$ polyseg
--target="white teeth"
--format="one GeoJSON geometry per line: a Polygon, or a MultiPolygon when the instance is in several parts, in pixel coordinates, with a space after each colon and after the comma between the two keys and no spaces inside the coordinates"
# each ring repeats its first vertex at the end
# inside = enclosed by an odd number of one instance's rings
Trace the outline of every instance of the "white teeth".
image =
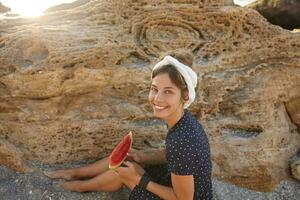
{"type": "Polygon", "coordinates": [[[166,107],[162,107],[155,105],[156,110],[157,109],[161,109],[160,110],[167,108],[166,107]]]}

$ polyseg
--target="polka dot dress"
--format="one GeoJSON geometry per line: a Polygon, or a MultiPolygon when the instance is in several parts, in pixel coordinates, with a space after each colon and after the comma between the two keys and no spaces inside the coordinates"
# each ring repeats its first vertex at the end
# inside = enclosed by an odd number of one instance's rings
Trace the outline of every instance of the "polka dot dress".
{"type": "MultiPolygon", "coordinates": [[[[154,182],[171,187],[170,173],[178,175],[193,175],[194,179],[194,200],[212,200],[212,190],[211,173],[212,167],[210,155],[210,149],[207,137],[201,125],[195,117],[185,108],[183,117],[169,130],[165,141],[166,147],[166,152],[167,166],[155,166],[149,166],[145,168],[146,171],[150,176],[154,182]]],[[[137,186],[132,190],[129,200],[155,200],[160,199],[158,196],[146,190],[143,190],[137,186]]]]}

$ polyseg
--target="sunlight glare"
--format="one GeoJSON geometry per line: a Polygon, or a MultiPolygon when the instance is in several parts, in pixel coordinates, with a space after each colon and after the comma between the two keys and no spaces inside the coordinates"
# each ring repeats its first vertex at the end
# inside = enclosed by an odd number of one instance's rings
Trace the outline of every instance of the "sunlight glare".
{"type": "Polygon", "coordinates": [[[75,0],[1,0],[2,3],[6,6],[10,8],[12,13],[20,14],[23,17],[36,17],[41,16],[46,9],[54,5],[55,5],[63,3],[70,3],[74,1],[75,0]]]}
{"type": "MultiPolygon", "coordinates": [[[[11,13],[16,14],[20,14],[22,18],[23,17],[34,17],[41,16],[46,9],[52,6],[64,3],[70,3],[76,1],[74,0],[1,0],[1,3],[10,8],[11,8],[11,13]]],[[[239,5],[244,6],[256,0],[234,0],[235,3],[239,5]]]]}
{"type": "Polygon", "coordinates": [[[240,6],[244,6],[249,4],[257,0],[234,0],[234,3],[240,5],[240,6]]]}
{"type": "Polygon", "coordinates": [[[40,16],[44,13],[42,12],[48,7],[44,5],[36,2],[29,2],[31,3],[23,4],[19,4],[14,7],[15,12],[20,14],[21,16],[26,17],[35,17],[40,16]]]}

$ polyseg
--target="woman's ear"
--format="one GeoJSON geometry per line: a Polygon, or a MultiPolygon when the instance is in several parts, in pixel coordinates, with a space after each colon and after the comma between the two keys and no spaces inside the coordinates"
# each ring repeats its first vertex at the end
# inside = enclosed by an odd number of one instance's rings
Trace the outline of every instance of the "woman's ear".
{"type": "Polygon", "coordinates": [[[188,91],[189,90],[184,90],[183,93],[183,99],[184,101],[188,101],[189,100],[188,91]]]}

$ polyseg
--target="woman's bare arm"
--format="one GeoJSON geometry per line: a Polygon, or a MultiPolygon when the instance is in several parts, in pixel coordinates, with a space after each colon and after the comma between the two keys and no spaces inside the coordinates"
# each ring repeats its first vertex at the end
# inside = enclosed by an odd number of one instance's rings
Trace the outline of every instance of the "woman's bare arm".
{"type": "Polygon", "coordinates": [[[194,191],[194,182],[193,175],[184,176],[176,175],[172,173],[171,174],[172,184],[173,188],[161,185],[154,182],[150,181],[146,189],[151,192],[157,195],[161,198],[167,200],[191,200],[193,199],[194,191]]]}
{"type": "Polygon", "coordinates": [[[162,164],[166,163],[166,153],[165,149],[160,149],[162,150],[159,150],[151,152],[145,152],[144,154],[143,163],[146,164],[162,164]]]}
{"type": "Polygon", "coordinates": [[[149,152],[144,152],[135,150],[131,150],[128,154],[128,160],[131,160],[141,164],[162,164],[166,163],[166,153],[165,149],[160,149],[162,150],[157,150],[149,152]]]}

